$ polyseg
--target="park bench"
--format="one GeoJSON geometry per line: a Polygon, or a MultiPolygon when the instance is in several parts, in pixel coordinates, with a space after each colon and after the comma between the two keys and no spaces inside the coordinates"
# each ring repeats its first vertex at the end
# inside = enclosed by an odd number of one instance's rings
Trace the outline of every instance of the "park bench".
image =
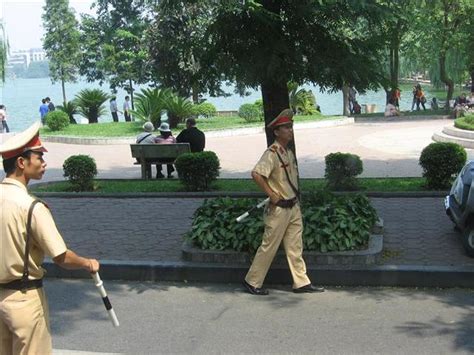
{"type": "Polygon", "coordinates": [[[175,144],[132,144],[130,145],[132,157],[137,159],[136,165],[141,165],[141,175],[142,179],[146,179],[151,178],[151,164],[173,164],[177,157],[182,154],[191,152],[189,143],[177,143],[175,144]]]}

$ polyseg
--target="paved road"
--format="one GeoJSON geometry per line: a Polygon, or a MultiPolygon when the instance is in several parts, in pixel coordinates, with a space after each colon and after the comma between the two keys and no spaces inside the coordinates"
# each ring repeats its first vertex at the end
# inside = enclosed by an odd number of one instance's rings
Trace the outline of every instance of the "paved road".
{"type": "MultiPolygon", "coordinates": [[[[354,153],[362,158],[364,165],[363,177],[380,177],[421,176],[421,170],[418,164],[418,159],[423,148],[432,142],[431,137],[434,132],[440,132],[445,125],[452,125],[452,120],[423,120],[425,121],[401,122],[360,123],[334,127],[296,129],[295,133],[300,172],[301,177],[323,177],[325,167],[324,158],[327,154],[340,151],[354,153]]],[[[83,145],[46,143],[49,151],[46,156],[48,170],[42,181],[63,180],[62,164],[67,157],[76,154],[88,154],[96,160],[100,178],[140,178],[140,167],[133,164],[129,144],[115,145],[83,145]]],[[[221,177],[232,178],[248,178],[251,170],[265,148],[266,140],[264,134],[251,134],[251,135],[220,137],[208,137],[206,149],[216,152],[221,162],[221,177]]],[[[469,157],[474,159],[474,150],[468,150],[469,157]]]]}
{"type": "MultiPolygon", "coordinates": [[[[119,199],[83,198],[45,198],[51,208],[56,221],[68,244],[72,249],[84,254],[102,259],[127,260],[180,261],[181,255],[182,237],[190,228],[194,211],[202,203],[203,199],[191,198],[172,199],[168,198],[123,198],[119,199]]],[[[386,230],[384,240],[385,257],[383,262],[387,264],[412,265],[474,265],[474,258],[467,257],[462,249],[458,234],[454,230],[451,222],[445,214],[442,198],[372,198],[373,203],[380,217],[384,218],[386,230]]]]}
{"type": "Polygon", "coordinates": [[[176,283],[129,283],[107,282],[106,287],[121,324],[120,328],[113,328],[105,313],[102,303],[92,283],[87,281],[46,280],[51,313],[54,349],[59,349],[136,354],[238,354],[286,354],[290,353],[303,354],[472,354],[474,350],[474,323],[471,318],[474,311],[474,290],[440,290],[381,288],[332,288],[323,294],[311,295],[298,295],[291,293],[286,285],[270,289],[270,296],[261,298],[243,293],[239,285],[186,284],[176,283]]]}

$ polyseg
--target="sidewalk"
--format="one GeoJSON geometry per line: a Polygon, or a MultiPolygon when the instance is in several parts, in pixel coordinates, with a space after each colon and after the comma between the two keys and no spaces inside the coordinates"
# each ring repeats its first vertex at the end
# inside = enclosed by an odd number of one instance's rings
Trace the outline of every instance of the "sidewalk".
{"type": "MultiPolygon", "coordinates": [[[[104,264],[103,277],[115,279],[166,280],[190,280],[234,282],[243,276],[247,266],[243,265],[236,267],[191,263],[181,260],[182,237],[190,228],[194,211],[204,199],[192,198],[67,198],[46,197],[46,201],[50,206],[56,221],[69,247],[81,254],[100,259],[104,264]]],[[[419,285],[428,280],[426,271],[435,278],[427,285],[448,286],[465,286],[474,287],[474,259],[465,255],[457,233],[444,211],[442,198],[372,198],[373,203],[385,224],[383,261],[380,265],[363,267],[309,267],[309,273],[332,284],[351,284],[345,275],[350,270],[359,273],[352,280],[357,283],[384,285],[390,284],[403,285],[419,285]],[[409,275],[405,279],[388,271],[413,272],[418,276],[409,275]]],[[[273,275],[269,275],[269,281],[289,278],[287,270],[273,270],[273,275]]],[[[74,276],[78,275],[62,271],[61,275],[74,276]]],[[[49,267],[51,275],[57,275],[55,270],[49,267]]]]}

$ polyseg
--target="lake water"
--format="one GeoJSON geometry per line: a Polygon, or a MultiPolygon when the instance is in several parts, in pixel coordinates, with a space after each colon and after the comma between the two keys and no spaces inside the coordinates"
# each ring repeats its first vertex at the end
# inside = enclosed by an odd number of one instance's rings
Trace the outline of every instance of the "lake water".
{"type": "MultiPolygon", "coordinates": [[[[56,105],[62,103],[62,93],[60,83],[52,84],[49,78],[40,79],[8,79],[0,88],[0,102],[7,106],[8,121],[10,129],[15,132],[23,130],[34,122],[39,120],[39,108],[42,98],[49,96],[56,105]]],[[[305,88],[312,90],[323,114],[328,115],[342,115],[342,92],[324,93],[320,91],[318,87],[305,85],[305,88]]],[[[261,98],[260,92],[252,91],[250,95],[242,97],[235,94],[225,98],[220,97],[216,98],[208,97],[208,101],[214,104],[218,110],[236,110],[244,103],[252,103],[256,100],[261,98]]],[[[381,90],[376,92],[371,91],[363,95],[358,95],[357,99],[361,105],[366,104],[377,104],[377,112],[383,112],[385,105],[385,92],[381,90]]],[[[96,83],[79,82],[66,84],[66,91],[67,99],[71,100],[81,90],[87,88],[102,88],[106,93],[110,91],[107,85],[101,87],[96,83]]],[[[402,93],[401,110],[411,109],[411,92],[402,93]]],[[[124,90],[118,90],[117,101],[120,108],[126,94],[124,90]]],[[[106,122],[113,121],[108,113],[99,119],[100,122],[106,122]]],[[[225,90],[231,93],[234,88],[230,87],[225,90]]]]}

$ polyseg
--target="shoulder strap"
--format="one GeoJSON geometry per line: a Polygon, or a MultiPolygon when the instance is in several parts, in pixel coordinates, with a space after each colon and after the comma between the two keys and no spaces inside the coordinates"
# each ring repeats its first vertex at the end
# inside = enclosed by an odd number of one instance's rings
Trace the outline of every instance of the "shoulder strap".
{"type": "Polygon", "coordinates": [[[152,135],[152,133],[148,133],[150,134],[146,135],[139,140],[138,140],[136,144],[139,144],[145,139],[152,135]]]}
{"type": "Polygon", "coordinates": [[[299,201],[300,199],[300,192],[293,184],[290,179],[289,174],[287,170],[286,165],[283,161],[278,151],[275,151],[283,167],[288,181],[290,185],[290,186],[298,199],[299,201]]]}
{"type": "Polygon", "coordinates": [[[25,251],[24,260],[23,273],[21,281],[23,286],[22,291],[26,291],[26,284],[28,281],[29,272],[28,268],[29,260],[29,255],[31,231],[31,227],[33,210],[36,204],[43,202],[41,200],[35,199],[31,204],[29,208],[28,213],[26,231],[26,236],[25,251]]]}

